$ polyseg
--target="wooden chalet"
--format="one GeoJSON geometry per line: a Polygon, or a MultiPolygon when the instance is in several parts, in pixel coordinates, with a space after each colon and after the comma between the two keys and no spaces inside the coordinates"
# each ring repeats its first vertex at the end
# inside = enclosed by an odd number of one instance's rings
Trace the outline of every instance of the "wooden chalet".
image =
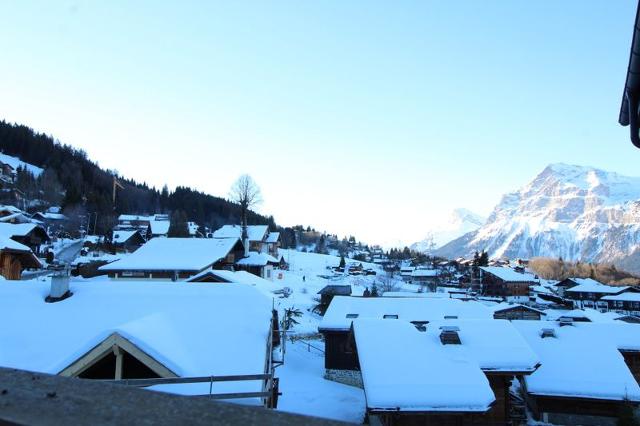
{"type": "MultiPolygon", "coordinates": [[[[247,234],[249,242],[248,250],[260,253],[266,253],[277,258],[278,255],[278,249],[280,246],[280,234],[277,232],[270,232],[268,225],[249,225],[247,228],[247,234]]],[[[224,226],[215,231],[212,236],[214,238],[242,238],[242,226],[238,225],[224,225],[224,226]]]]}
{"type": "Polygon", "coordinates": [[[273,376],[273,334],[274,318],[271,302],[260,290],[247,285],[221,284],[217,285],[197,284],[177,286],[153,282],[128,283],[124,282],[76,282],[69,298],[44,309],[44,296],[50,283],[39,281],[27,287],[0,281],[0,310],[12,326],[1,329],[3,366],[63,376],[100,380],[148,379],[146,385],[163,384],[165,391],[197,396],[224,394],[230,399],[242,397],[249,404],[273,407],[277,393],[277,380],[273,376]],[[28,310],[31,321],[24,321],[23,313],[28,310]],[[222,381],[212,381],[210,376],[215,376],[222,381]],[[43,333],[43,324],[50,324],[43,333]]]}
{"type": "Polygon", "coordinates": [[[629,287],[605,285],[591,278],[567,278],[560,283],[565,287],[564,296],[574,302],[574,306],[578,308],[589,308],[602,307],[607,308],[607,302],[599,303],[600,299],[606,296],[615,296],[627,291],[629,287]]]}
{"type": "Polygon", "coordinates": [[[520,304],[515,304],[501,303],[490,308],[493,312],[494,319],[519,320],[539,320],[547,314],[540,310],[520,304]]]}
{"type": "Polygon", "coordinates": [[[565,324],[548,321],[518,321],[512,323],[540,357],[541,366],[537,371],[521,380],[521,387],[526,403],[536,420],[557,424],[582,424],[615,425],[619,414],[629,405],[637,407],[640,402],[639,370],[640,360],[640,335],[633,324],[617,323],[585,323],[565,324]]]}
{"type": "Polygon", "coordinates": [[[508,267],[490,266],[488,267],[480,267],[481,284],[482,294],[486,296],[496,297],[500,297],[509,302],[527,302],[529,299],[530,287],[539,284],[538,280],[534,275],[518,272],[508,267]]]}
{"type": "Polygon", "coordinates": [[[36,255],[40,254],[40,249],[42,244],[50,240],[49,236],[43,227],[33,223],[22,223],[18,224],[6,223],[0,223],[0,235],[7,237],[17,242],[30,248],[36,255]]]}
{"type": "Polygon", "coordinates": [[[358,358],[354,347],[351,326],[356,319],[381,319],[390,320],[399,319],[410,322],[418,326],[423,326],[431,321],[447,318],[491,318],[491,312],[483,304],[473,301],[464,301],[447,298],[374,297],[368,298],[340,296],[334,296],[318,328],[325,341],[325,378],[352,385],[361,383],[358,358]]]}
{"type": "Polygon", "coordinates": [[[43,267],[41,263],[30,248],[5,237],[0,238],[0,273],[6,280],[20,280],[22,272],[26,269],[34,269],[43,267]]]}
{"type": "Polygon", "coordinates": [[[327,285],[318,292],[321,298],[317,309],[321,315],[324,315],[331,302],[335,296],[351,296],[352,290],[351,285],[327,285]]]}
{"type": "Polygon", "coordinates": [[[367,413],[386,425],[465,425],[494,425],[511,423],[511,412],[509,390],[513,378],[529,375],[539,367],[538,358],[509,322],[492,320],[433,321],[423,327],[399,320],[389,321],[379,320],[356,320],[353,324],[353,335],[367,401],[367,413]],[[406,352],[426,361],[406,366],[406,352]],[[385,401],[396,402],[395,409],[385,403],[385,401]],[[492,335],[493,339],[486,339],[486,335],[492,335]],[[389,340],[397,343],[389,346],[389,340]]]}
{"type": "Polygon", "coordinates": [[[630,315],[640,315],[640,289],[634,287],[630,287],[620,293],[613,295],[609,295],[601,297],[600,301],[606,303],[609,311],[614,311],[630,315]]]}
{"type": "Polygon", "coordinates": [[[117,279],[151,279],[176,281],[189,278],[209,268],[233,270],[236,259],[242,258],[245,249],[239,239],[160,238],[153,238],[146,243],[133,253],[117,261],[100,267],[100,271],[107,272],[110,278],[117,279]]]}
{"type": "Polygon", "coordinates": [[[142,246],[145,242],[145,240],[141,233],[137,230],[113,230],[112,235],[111,242],[113,246],[115,252],[123,252],[130,253],[135,251],[142,246]]]}

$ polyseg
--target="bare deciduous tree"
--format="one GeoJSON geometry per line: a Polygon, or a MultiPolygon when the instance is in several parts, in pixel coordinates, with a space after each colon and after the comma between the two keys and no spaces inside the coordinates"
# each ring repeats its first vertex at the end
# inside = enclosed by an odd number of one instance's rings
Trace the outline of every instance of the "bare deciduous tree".
{"type": "Polygon", "coordinates": [[[241,209],[241,218],[243,227],[247,227],[247,211],[258,205],[262,202],[261,192],[258,186],[252,178],[247,173],[239,177],[234,183],[231,188],[229,196],[230,196],[230,200],[240,205],[241,209]]]}

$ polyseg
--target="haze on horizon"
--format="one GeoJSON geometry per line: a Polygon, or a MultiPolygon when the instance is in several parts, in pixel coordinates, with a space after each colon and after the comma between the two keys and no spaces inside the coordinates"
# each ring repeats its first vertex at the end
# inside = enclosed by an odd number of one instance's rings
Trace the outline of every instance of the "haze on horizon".
{"type": "Polygon", "coordinates": [[[260,184],[265,202],[259,210],[285,225],[302,224],[342,235],[352,235],[371,243],[410,243],[423,238],[424,225],[458,206],[486,216],[502,195],[525,184],[550,163],[561,162],[593,166],[627,175],[637,175],[637,153],[628,141],[628,130],[617,125],[636,5],[634,1],[478,2],[472,0],[449,2],[257,2],[183,2],[179,5],[155,2],[3,2],[0,6],[3,65],[0,69],[0,119],[27,125],[83,150],[100,165],[156,187],[186,185],[223,197],[239,174],[248,173],[260,184]]]}

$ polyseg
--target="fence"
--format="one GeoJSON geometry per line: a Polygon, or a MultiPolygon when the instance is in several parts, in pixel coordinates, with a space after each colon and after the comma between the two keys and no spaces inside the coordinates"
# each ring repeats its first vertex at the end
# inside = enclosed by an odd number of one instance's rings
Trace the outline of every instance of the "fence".
{"type": "Polygon", "coordinates": [[[197,383],[209,383],[209,394],[200,396],[208,396],[208,398],[221,400],[228,399],[255,398],[264,398],[265,405],[271,408],[278,392],[278,381],[274,378],[272,374],[255,374],[251,375],[238,375],[216,376],[162,378],[138,379],[106,380],[103,381],[127,386],[140,387],[144,387],[160,385],[188,384],[197,383]],[[263,391],[257,392],[217,393],[213,393],[213,384],[218,382],[257,381],[264,381],[263,391]]]}

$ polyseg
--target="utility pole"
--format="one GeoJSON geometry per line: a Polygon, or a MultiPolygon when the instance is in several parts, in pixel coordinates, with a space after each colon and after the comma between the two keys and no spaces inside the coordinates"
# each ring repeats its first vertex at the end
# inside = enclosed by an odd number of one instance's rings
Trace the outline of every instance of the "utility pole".
{"type": "Polygon", "coordinates": [[[113,193],[112,198],[113,210],[117,209],[116,208],[116,188],[124,189],[124,188],[120,183],[114,174],[113,179],[113,193]]]}

